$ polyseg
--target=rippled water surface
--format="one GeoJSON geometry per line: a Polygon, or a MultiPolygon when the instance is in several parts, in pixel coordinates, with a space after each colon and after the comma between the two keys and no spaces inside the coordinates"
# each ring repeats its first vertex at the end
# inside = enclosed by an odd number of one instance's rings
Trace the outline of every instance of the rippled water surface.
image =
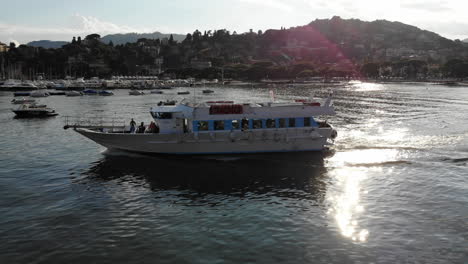
{"type": "MultiPolygon", "coordinates": [[[[147,110],[161,100],[181,97],[174,94],[180,89],[168,91],[163,95],[129,96],[126,90],[117,90],[115,96],[51,97],[39,100],[58,110],[61,116],[45,119],[14,119],[10,102],[12,93],[0,92],[0,238],[0,263],[129,263],[363,263],[468,263],[468,88],[416,84],[372,84],[364,83],[333,88],[337,115],[328,119],[339,132],[334,148],[324,153],[181,157],[147,156],[106,150],[71,130],[63,130],[64,116],[96,116],[106,120],[128,123],[133,116],[137,122],[151,120],[147,110]]],[[[212,95],[187,96],[192,100],[230,99],[244,101],[268,101],[268,89],[214,87],[212,95]]],[[[304,87],[274,88],[279,101],[313,95],[324,98],[330,88],[304,87]]]]}

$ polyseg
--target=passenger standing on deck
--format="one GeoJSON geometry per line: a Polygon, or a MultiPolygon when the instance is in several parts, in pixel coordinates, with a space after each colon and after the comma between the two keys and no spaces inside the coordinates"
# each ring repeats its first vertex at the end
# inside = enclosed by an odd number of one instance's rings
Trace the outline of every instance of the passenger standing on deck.
{"type": "Polygon", "coordinates": [[[144,133],[145,131],[145,129],[144,122],[141,122],[141,124],[138,128],[137,134],[138,133],[144,133]]]}
{"type": "Polygon", "coordinates": [[[135,122],[133,118],[132,117],[130,124],[130,133],[134,133],[135,131],[136,122],[135,122]]]}

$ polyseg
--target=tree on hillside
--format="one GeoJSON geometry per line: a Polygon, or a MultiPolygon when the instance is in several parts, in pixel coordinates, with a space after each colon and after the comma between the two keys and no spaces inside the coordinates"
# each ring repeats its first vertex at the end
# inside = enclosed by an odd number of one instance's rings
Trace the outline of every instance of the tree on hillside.
{"type": "Polygon", "coordinates": [[[171,34],[168,41],[169,45],[174,45],[175,43],[174,39],[172,34],[171,34]]]}
{"type": "Polygon", "coordinates": [[[101,38],[99,34],[91,34],[89,35],[88,35],[84,38],[87,40],[99,40],[101,38]]]}
{"type": "Polygon", "coordinates": [[[361,74],[369,78],[375,78],[379,77],[379,65],[376,63],[365,63],[361,68],[361,74]]]}
{"type": "Polygon", "coordinates": [[[468,76],[468,62],[460,60],[461,59],[454,59],[447,62],[446,62],[442,68],[442,70],[446,76],[456,78],[463,78],[468,76]]]}

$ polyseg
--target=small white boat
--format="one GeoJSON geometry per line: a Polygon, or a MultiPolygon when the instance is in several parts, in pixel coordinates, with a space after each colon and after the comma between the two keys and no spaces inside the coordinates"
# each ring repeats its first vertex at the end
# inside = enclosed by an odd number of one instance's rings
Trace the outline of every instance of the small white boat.
{"type": "Polygon", "coordinates": [[[129,95],[144,95],[144,92],[136,90],[131,90],[130,92],[129,90],[129,95]]]}
{"type": "Polygon", "coordinates": [[[30,96],[33,97],[48,97],[50,94],[46,91],[42,90],[38,90],[38,91],[31,92],[30,96]]]}
{"type": "Polygon", "coordinates": [[[83,95],[83,93],[76,91],[69,91],[65,92],[65,95],[70,97],[81,96],[83,95]]]}
{"type": "Polygon", "coordinates": [[[16,104],[30,104],[35,102],[35,100],[33,99],[22,98],[20,99],[13,99],[11,102],[11,103],[16,104]]]}
{"type": "Polygon", "coordinates": [[[12,109],[12,111],[17,115],[15,116],[19,118],[34,117],[47,117],[59,115],[56,113],[54,109],[49,108],[45,105],[29,104],[23,104],[16,109],[12,109]]]}
{"type": "Polygon", "coordinates": [[[7,80],[4,84],[0,85],[0,91],[1,89],[10,90],[25,90],[23,91],[30,90],[37,90],[38,88],[36,85],[31,82],[21,82],[17,80],[7,80]]]}

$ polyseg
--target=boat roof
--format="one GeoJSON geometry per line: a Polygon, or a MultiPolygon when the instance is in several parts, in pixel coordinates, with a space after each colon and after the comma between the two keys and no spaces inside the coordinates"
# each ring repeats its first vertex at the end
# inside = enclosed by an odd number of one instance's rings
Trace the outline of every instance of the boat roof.
{"type": "Polygon", "coordinates": [[[150,110],[151,112],[166,113],[192,113],[193,111],[193,107],[183,104],[178,104],[176,105],[162,105],[154,107],[153,106],[150,110]]]}
{"type": "Polygon", "coordinates": [[[150,111],[156,113],[182,113],[183,117],[204,120],[213,120],[218,119],[222,116],[224,118],[239,118],[240,115],[244,118],[277,118],[290,117],[328,115],[334,115],[335,113],[333,106],[331,104],[330,97],[323,105],[315,101],[303,100],[296,100],[292,102],[277,102],[249,103],[237,104],[232,101],[212,101],[195,103],[185,102],[183,101],[178,104],[173,105],[163,104],[151,108],[150,111]],[[210,109],[214,107],[222,107],[226,105],[242,105],[242,113],[230,113],[216,114],[212,113],[210,109]]]}

